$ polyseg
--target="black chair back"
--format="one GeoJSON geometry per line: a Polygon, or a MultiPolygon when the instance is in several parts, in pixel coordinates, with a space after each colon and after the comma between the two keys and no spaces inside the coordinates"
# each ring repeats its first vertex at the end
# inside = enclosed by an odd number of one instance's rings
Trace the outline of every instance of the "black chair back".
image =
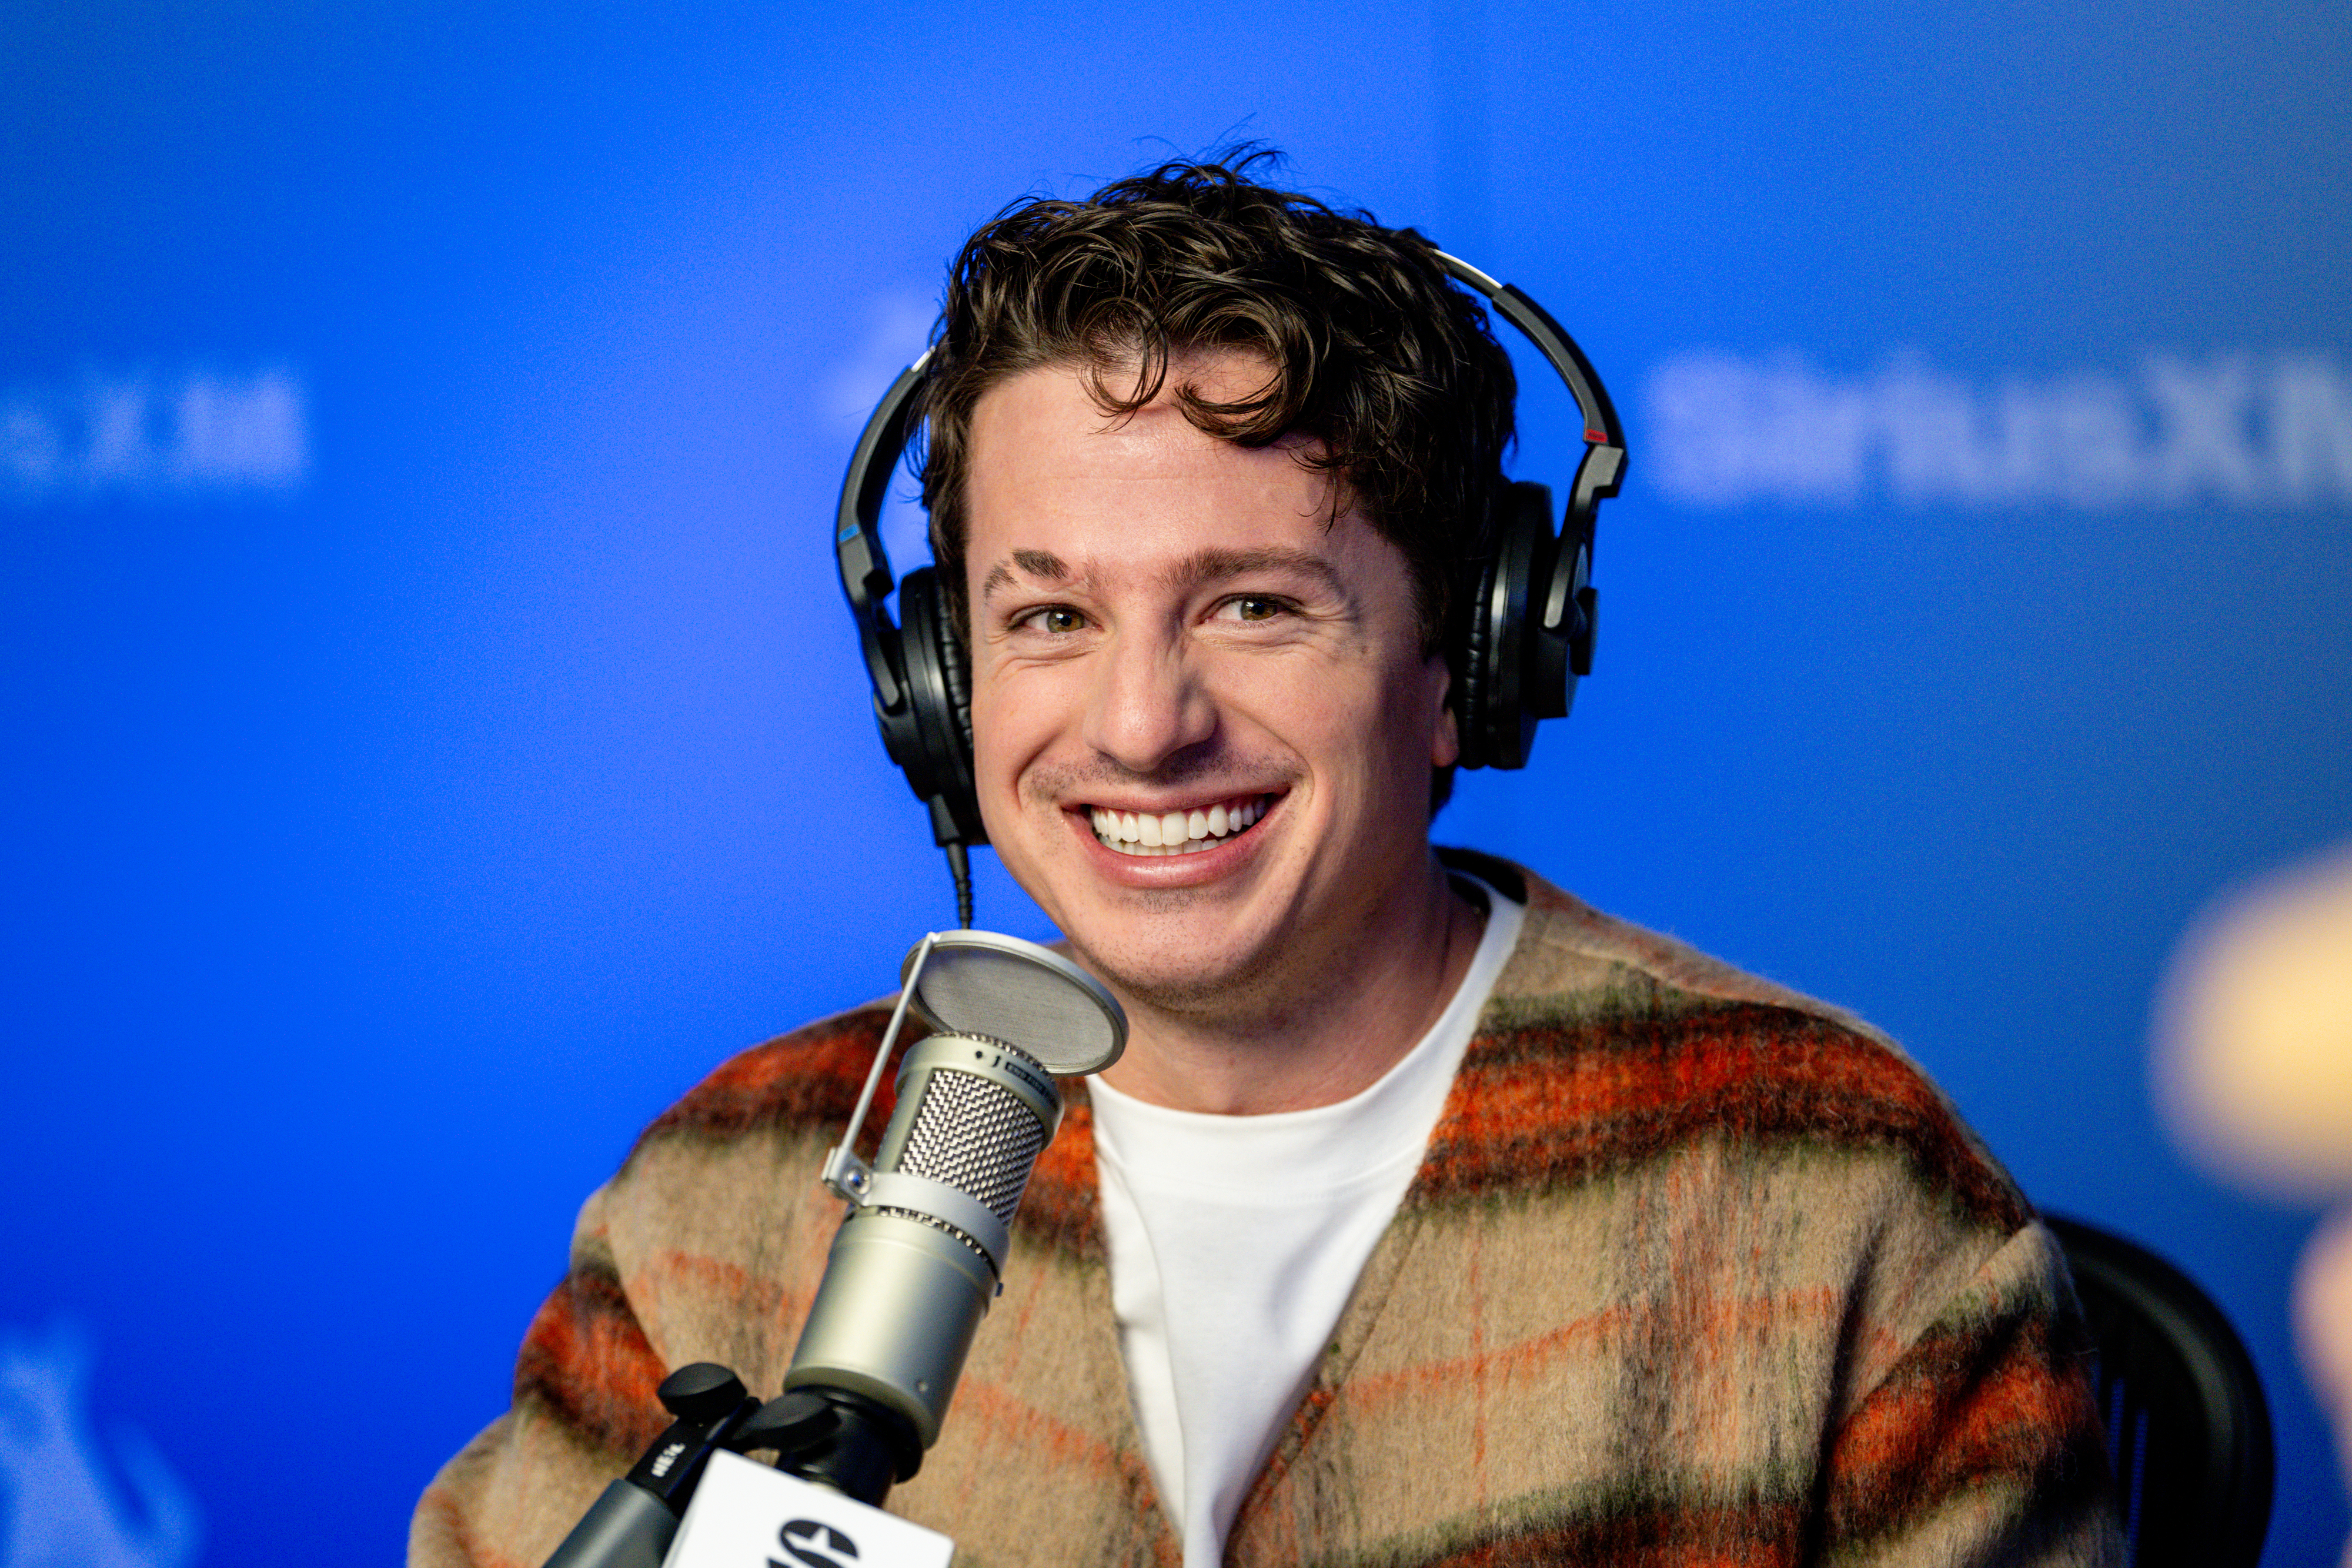
{"type": "Polygon", "coordinates": [[[2114,1234],[2081,1221],[2044,1216],[2063,1246],[2099,1353],[2095,1379],[2131,1568],[2256,1568],[2267,1526],[2273,1496],[2274,1451],[2271,1421],[2258,1375],[2243,1344],[2216,1304],[2187,1276],[2155,1254],[2114,1234]]]}

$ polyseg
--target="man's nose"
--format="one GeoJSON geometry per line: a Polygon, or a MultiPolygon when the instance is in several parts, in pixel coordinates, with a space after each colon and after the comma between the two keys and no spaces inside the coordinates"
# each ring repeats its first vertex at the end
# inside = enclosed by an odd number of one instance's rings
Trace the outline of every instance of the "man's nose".
{"type": "Polygon", "coordinates": [[[1155,636],[1121,632],[1102,652],[1087,716],[1085,738],[1096,751],[1133,774],[1150,774],[1161,770],[1177,754],[1211,737],[1216,727],[1216,706],[1178,636],[1155,636]]]}

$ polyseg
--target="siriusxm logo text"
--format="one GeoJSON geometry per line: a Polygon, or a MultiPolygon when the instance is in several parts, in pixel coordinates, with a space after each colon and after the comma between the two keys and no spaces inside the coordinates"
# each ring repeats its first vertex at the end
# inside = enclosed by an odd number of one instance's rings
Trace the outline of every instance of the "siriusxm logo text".
{"type": "Polygon", "coordinates": [[[1898,359],[1875,373],[1846,377],[1820,372],[1791,353],[1758,360],[1703,350],[1673,357],[1653,371],[1646,387],[1648,476],[1673,500],[1698,507],[1764,501],[1804,505],[1853,505],[1880,495],[1905,504],[2110,508],[2209,504],[2309,507],[2352,507],[2352,375],[2324,355],[2235,353],[2200,358],[2148,352],[2130,375],[2094,371],[2044,379],[2011,377],[1979,385],[1940,373],[1915,359],[1898,359]]]}

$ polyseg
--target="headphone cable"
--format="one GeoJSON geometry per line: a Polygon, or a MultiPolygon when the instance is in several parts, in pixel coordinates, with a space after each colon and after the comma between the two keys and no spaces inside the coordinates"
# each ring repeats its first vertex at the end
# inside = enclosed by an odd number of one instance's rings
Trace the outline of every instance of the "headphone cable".
{"type": "Polygon", "coordinates": [[[970,929],[973,924],[973,902],[968,851],[961,841],[952,841],[944,846],[953,879],[960,927],[970,929]]]}

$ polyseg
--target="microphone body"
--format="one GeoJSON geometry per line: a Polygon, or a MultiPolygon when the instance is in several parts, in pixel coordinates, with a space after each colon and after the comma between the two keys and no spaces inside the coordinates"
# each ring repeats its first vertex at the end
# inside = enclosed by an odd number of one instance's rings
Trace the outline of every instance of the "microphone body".
{"type": "Polygon", "coordinates": [[[838,1391],[878,1405],[908,1424],[921,1450],[935,1444],[975,1331],[998,1290],[1015,1213],[1038,1156],[1059,1125],[1063,1099],[1048,1070],[1020,1048],[975,1033],[932,1034],[908,1050],[898,1072],[897,1103],[872,1168],[833,1243],[825,1270],[784,1381],[785,1390],[838,1391]]]}

